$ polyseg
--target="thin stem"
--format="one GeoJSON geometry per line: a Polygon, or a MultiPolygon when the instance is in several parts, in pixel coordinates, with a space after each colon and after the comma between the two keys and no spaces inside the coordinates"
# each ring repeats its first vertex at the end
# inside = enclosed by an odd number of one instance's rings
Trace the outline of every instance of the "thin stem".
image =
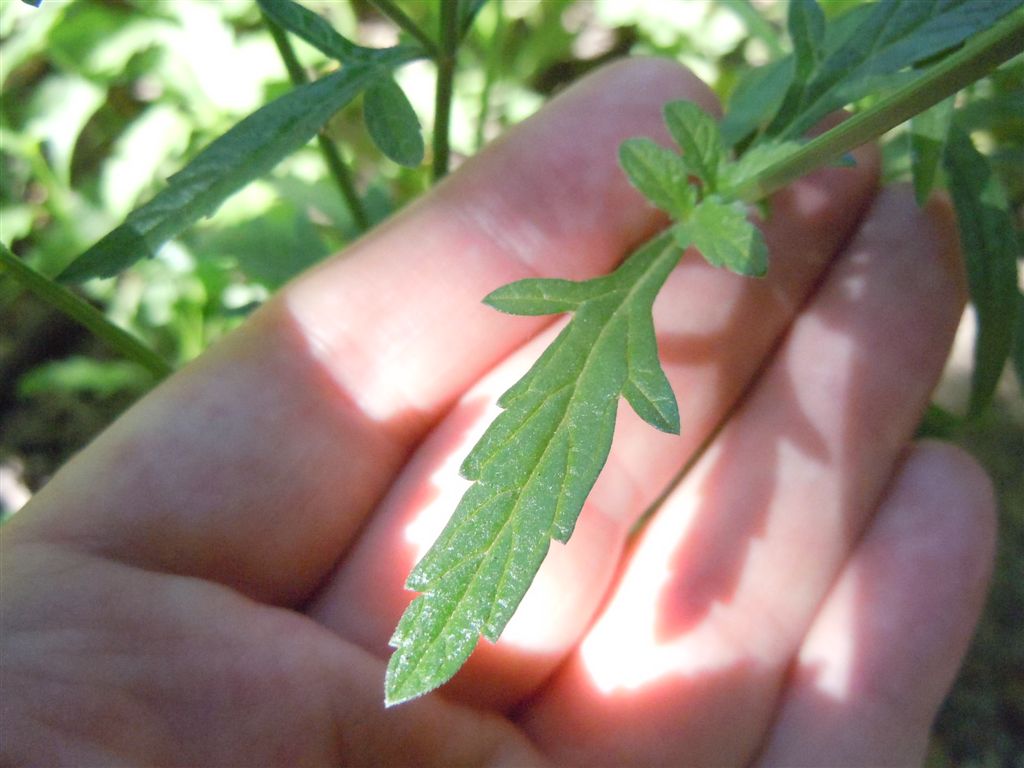
{"type": "MultiPolygon", "coordinates": [[[[360,233],[369,229],[369,218],[364,205],[358,194],[350,173],[336,145],[322,133],[318,133],[317,142],[328,170],[347,205],[357,229],[360,233]]],[[[264,14],[264,20],[284,63],[293,84],[297,86],[310,82],[307,74],[299,62],[287,33],[264,14]]]]}
{"type": "Polygon", "coordinates": [[[0,243],[0,265],[7,274],[46,303],[78,322],[125,357],[138,363],[151,372],[158,379],[162,379],[174,371],[171,365],[157,353],[135,337],[113,323],[97,309],[64,287],[36,271],[16,256],[4,245],[0,243]]]}
{"type": "Polygon", "coordinates": [[[792,155],[767,169],[738,191],[738,197],[749,202],[757,201],[818,167],[834,162],[852,150],[874,139],[988,74],[1002,63],[1024,50],[1024,13],[1015,13],[968,41],[962,48],[935,65],[919,78],[894,92],[874,105],[812,140],[792,155]]]}
{"type": "Polygon", "coordinates": [[[419,41],[430,58],[438,59],[441,54],[437,45],[422,28],[391,0],[369,0],[378,10],[419,41]]]}
{"type": "Polygon", "coordinates": [[[458,0],[441,0],[440,32],[441,46],[440,54],[437,59],[437,76],[433,146],[433,179],[437,181],[448,173],[450,146],[449,142],[450,120],[456,53],[459,38],[458,31],[458,0]]]}
{"type": "Polygon", "coordinates": [[[479,112],[474,141],[477,152],[484,145],[486,125],[490,114],[490,103],[493,87],[497,77],[502,54],[501,45],[504,29],[504,13],[503,0],[495,0],[496,21],[495,28],[490,40],[485,68],[485,80],[481,94],[479,112]]]}

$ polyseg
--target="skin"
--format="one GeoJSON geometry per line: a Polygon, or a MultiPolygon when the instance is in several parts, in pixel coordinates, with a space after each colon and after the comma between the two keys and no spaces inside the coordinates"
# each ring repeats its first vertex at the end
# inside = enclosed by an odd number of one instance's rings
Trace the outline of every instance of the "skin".
{"type": "Polygon", "coordinates": [[[756,282],[713,269],[689,254],[670,279],[655,308],[663,361],[681,405],[682,437],[657,434],[622,406],[611,458],[567,546],[556,545],[500,643],[482,644],[467,666],[441,691],[388,710],[381,705],[388,636],[412,595],[401,588],[405,576],[464,488],[453,468],[493,414],[493,399],[525,370],[554,331],[549,318],[509,318],[484,307],[479,298],[504,282],[532,275],[584,278],[605,272],[665,222],[631,189],[614,163],[618,141],[637,134],[664,141],[660,104],[683,97],[715,111],[713,96],[693,76],[664,61],[637,60],[608,67],[567,91],[385,226],[291,284],[234,333],[141,401],[63,469],[2,532],[2,751],[4,764],[297,765],[905,765],[922,760],[930,723],[957,670],[982,604],[992,559],[995,514],[989,482],[973,461],[954,447],[910,438],[940,372],[964,301],[962,269],[948,207],[939,201],[919,211],[907,190],[878,190],[876,150],[859,150],[857,167],[824,169],[776,195],[765,231],[773,257],[769,277],[756,282]],[[629,538],[632,524],[725,416],[729,422],[639,535],[629,538]]]}

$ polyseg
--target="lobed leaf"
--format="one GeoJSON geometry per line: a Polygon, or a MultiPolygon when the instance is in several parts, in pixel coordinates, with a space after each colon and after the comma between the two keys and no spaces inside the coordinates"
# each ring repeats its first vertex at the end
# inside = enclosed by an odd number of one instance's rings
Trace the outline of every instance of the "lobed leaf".
{"type": "Polygon", "coordinates": [[[71,263],[60,276],[60,280],[72,282],[91,278],[112,276],[141,258],[153,256],[162,244],[202,217],[212,214],[228,196],[271,169],[283,158],[313,138],[330,117],[366,87],[387,74],[380,66],[366,64],[351,64],[327,76],[297,88],[254,112],[210,144],[180,171],[168,179],[168,185],[151,200],[130,213],[125,221],[71,263]]]}
{"type": "Polygon", "coordinates": [[[798,142],[787,141],[785,142],[769,142],[755,145],[734,162],[725,163],[720,170],[720,188],[724,196],[743,186],[747,182],[754,178],[771,166],[784,160],[799,150],[801,146],[798,142]]]}
{"type": "Polygon", "coordinates": [[[422,162],[424,155],[424,146],[419,119],[404,92],[391,77],[383,77],[366,89],[363,102],[363,117],[368,132],[376,145],[388,158],[405,167],[417,167],[422,162]]]}
{"type": "Polygon", "coordinates": [[[741,202],[728,202],[716,196],[704,199],[694,210],[689,220],[673,228],[682,244],[692,242],[708,262],[715,266],[724,267],[740,274],[750,276],[763,276],[767,270],[768,250],[760,230],[748,220],[746,208],[741,202]]]}
{"type": "Polygon", "coordinates": [[[664,118],[670,133],[675,141],[683,151],[683,159],[691,174],[700,179],[706,190],[714,191],[717,183],[717,170],[726,153],[716,121],[708,114],[694,103],[687,101],[674,101],[666,104],[664,108],[664,118]]]}
{"type": "Polygon", "coordinates": [[[688,180],[689,172],[687,163],[676,153],[659,145],[647,138],[631,138],[620,144],[619,160],[631,183],[655,205],[675,217],[684,217],[695,204],[695,194],[688,180]]]}
{"type": "Polygon", "coordinates": [[[961,241],[966,263],[970,293],[977,317],[977,324],[969,415],[978,415],[991,400],[1012,347],[1018,311],[1017,260],[1020,250],[1006,196],[986,157],[977,150],[968,135],[954,123],[950,131],[944,155],[945,168],[949,178],[949,188],[957,214],[961,241]]]}
{"type": "Polygon", "coordinates": [[[423,592],[407,608],[390,642],[396,649],[389,662],[386,680],[386,704],[391,705],[419,696],[447,681],[468,658],[481,635],[495,642],[522,599],[548,551],[552,538],[565,543],[610,450],[619,396],[625,395],[640,416],[660,429],[678,432],[679,420],[675,398],[658,360],[651,314],[652,302],[682,250],[665,234],[638,251],[611,275],[583,282],[533,279],[503,287],[488,297],[487,302],[506,311],[524,310],[529,314],[572,309],[574,317],[523,378],[498,400],[504,409],[464,461],[461,474],[473,481],[441,535],[409,576],[407,588],[423,592]]]}

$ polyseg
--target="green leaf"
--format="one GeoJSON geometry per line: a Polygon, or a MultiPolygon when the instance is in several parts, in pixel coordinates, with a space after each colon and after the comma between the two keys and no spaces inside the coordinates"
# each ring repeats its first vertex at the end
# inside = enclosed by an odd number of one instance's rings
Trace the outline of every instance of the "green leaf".
{"type": "Polygon", "coordinates": [[[755,67],[745,71],[730,96],[727,111],[720,125],[720,131],[725,145],[732,147],[753,132],[770,122],[779,109],[794,78],[794,60],[791,55],[759,67],[755,67]]]}
{"type": "Polygon", "coordinates": [[[798,137],[832,111],[863,98],[878,87],[884,78],[935,54],[959,44],[976,32],[987,28],[1020,5],[1019,0],[936,0],[932,2],[917,0],[880,0],[836,50],[829,54],[795,100],[787,96],[787,102],[769,129],[769,135],[785,138],[798,137]]]}
{"type": "Polygon", "coordinates": [[[692,174],[698,177],[703,183],[706,190],[714,191],[717,183],[717,170],[724,154],[724,148],[718,126],[714,119],[694,103],[686,101],[674,101],[666,104],[664,108],[664,118],[670,133],[675,141],[683,151],[683,159],[692,174]]]}
{"type": "Polygon", "coordinates": [[[385,64],[396,58],[403,58],[408,52],[401,47],[378,49],[361,46],[347,39],[337,32],[325,18],[292,0],[257,0],[262,11],[271,21],[299,37],[328,56],[344,63],[363,63],[374,62],[385,64]]]}
{"type": "Polygon", "coordinates": [[[168,186],[147,203],[131,212],[124,222],[71,263],[60,276],[62,281],[74,282],[96,277],[112,276],[141,258],[153,256],[162,244],[202,217],[212,214],[225,198],[272,168],[283,158],[312,139],[332,115],[384,72],[380,67],[353,63],[330,75],[295,89],[248,116],[198,154],[184,169],[170,177],[168,186]]]}
{"type": "Polygon", "coordinates": [[[659,145],[647,138],[631,138],[620,144],[619,160],[631,183],[655,205],[676,217],[685,216],[695,203],[695,193],[688,180],[689,170],[685,161],[676,153],[659,145]]]}
{"type": "Polygon", "coordinates": [[[458,24],[460,31],[460,35],[465,35],[472,25],[478,13],[489,0],[458,0],[458,24]]]}
{"type": "Polygon", "coordinates": [[[1006,196],[986,157],[977,150],[968,135],[953,123],[943,159],[949,179],[949,189],[956,209],[961,242],[966,262],[969,287],[978,322],[975,344],[969,415],[977,416],[990,402],[1012,347],[1018,311],[1017,260],[1020,250],[1006,196]]]}
{"type": "Polygon", "coordinates": [[[823,54],[826,24],[825,17],[816,0],[790,0],[787,23],[789,34],[793,44],[795,64],[795,77],[804,82],[819,64],[823,54]]]}
{"type": "Polygon", "coordinates": [[[746,207],[741,202],[727,202],[716,196],[707,198],[697,205],[688,221],[673,228],[681,244],[692,242],[710,264],[749,276],[763,276],[767,270],[768,250],[760,230],[747,219],[746,207]]]}
{"type": "Polygon", "coordinates": [[[370,86],[364,94],[363,109],[364,122],[371,137],[379,149],[391,160],[406,167],[417,167],[422,162],[424,155],[424,144],[418,118],[411,104],[403,91],[391,77],[385,77],[370,86]]]}
{"type": "Polygon", "coordinates": [[[653,299],[681,254],[669,235],[662,235],[638,251],[611,275],[580,283],[561,280],[528,280],[501,288],[486,301],[506,311],[573,310],[575,316],[524,377],[498,400],[505,411],[494,421],[461,466],[462,475],[473,481],[439,538],[409,576],[407,588],[423,592],[409,605],[390,642],[395,648],[386,674],[386,704],[391,705],[422,695],[448,680],[468,658],[481,635],[495,642],[522,599],[547,552],[552,538],[565,543],[609,452],[619,397],[625,395],[641,417],[664,431],[678,432],[679,420],[675,398],[658,360],[651,316],[653,299]]]}
{"type": "Polygon", "coordinates": [[[948,98],[910,120],[911,168],[916,199],[919,204],[923,205],[934,187],[953,113],[954,99],[948,98]]]}

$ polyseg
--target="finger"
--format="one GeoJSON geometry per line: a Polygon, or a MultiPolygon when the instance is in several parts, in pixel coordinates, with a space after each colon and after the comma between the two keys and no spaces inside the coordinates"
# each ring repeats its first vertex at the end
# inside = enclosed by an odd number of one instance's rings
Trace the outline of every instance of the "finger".
{"type": "Polygon", "coordinates": [[[1,563],[4,589],[3,765],[432,766],[537,765],[542,762],[524,737],[506,721],[433,699],[385,712],[379,689],[384,664],[295,612],[258,604],[215,583],[145,571],[48,544],[6,548],[1,563]]]}
{"type": "Polygon", "coordinates": [[[994,556],[995,520],[991,483],[974,461],[957,449],[938,443],[924,443],[914,449],[887,492],[877,516],[841,572],[803,642],[759,765],[810,766],[921,765],[924,760],[929,728],[961,662],[982,607],[994,556]]]}
{"type": "Polygon", "coordinates": [[[579,84],[461,169],[438,189],[350,250],[296,281],[233,335],[149,396],[53,479],[7,534],[54,538],[148,568],[217,579],[259,599],[292,604],[303,602],[334,564],[423,431],[465,387],[502,356],[536,332],[544,320],[509,323],[479,301],[501,283],[533,273],[578,276],[604,271],[659,220],[656,214],[628,184],[616,165],[616,145],[629,134],[661,132],[660,106],[665,99],[680,95],[714,106],[709,91],[692,76],[665,61],[641,60],[608,68],[579,84]]]}
{"type": "MultiPolygon", "coordinates": [[[[822,170],[779,194],[772,203],[776,214],[764,229],[773,254],[768,277],[754,282],[709,266],[693,253],[683,261],[659,296],[655,311],[666,371],[679,400],[682,423],[681,437],[658,434],[622,406],[610,458],[587,503],[568,546],[555,544],[497,647],[483,644],[445,693],[461,700],[506,709],[536,688],[575,644],[595,613],[616,571],[629,528],[672,475],[721,420],[755,374],[828,263],[854,229],[875,188],[877,158],[874,149],[863,150],[856,168],[822,170]]],[[[466,487],[456,474],[460,461],[496,414],[493,404],[543,350],[554,331],[527,346],[470,392],[414,456],[364,535],[313,607],[316,617],[381,657],[389,653],[387,642],[411,595],[402,588],[405,577],[450,516],[466,487]]]]}
{"type": "Polygon", "coordinates": [[[538,742],[568,760],[597,756],[610,761],[739,764],[752,758],[770,718],[785,671],[819,605],[875,505],[939,375],[962,306],[963,284],[948,210],[938,205],[922,213],[904,189],[881,194],[860,232],[801,315],[743,407],[643,532],[607,605],[579,649],[524,714],[524,724],[538,742]]]}

